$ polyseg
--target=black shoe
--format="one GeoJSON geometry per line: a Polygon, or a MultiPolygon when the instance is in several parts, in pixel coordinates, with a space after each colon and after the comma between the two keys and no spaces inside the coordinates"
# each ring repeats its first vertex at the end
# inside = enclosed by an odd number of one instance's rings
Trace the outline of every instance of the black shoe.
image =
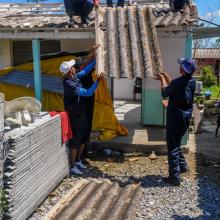
{"type": "Polygon", "coordinates": [[[188,173],[189,172],[189,168],[187,167],[185,168],[180,170],[180,174],[188,173]]]}
{"type": "Polygon", "coordinates": [[[177,180],[169,177],[165,177],[164,179],[163,177],[163,182],[170,184],[174,186],[180,186],[181,184],[180,180],[177,180]]]}
{"type": "Polygon", "coordinates": [[[81,19],[82,25],[84,28],[88,27],[90,24],[90,20],[89,22],[88,17],[82,17],[81,19]]]}

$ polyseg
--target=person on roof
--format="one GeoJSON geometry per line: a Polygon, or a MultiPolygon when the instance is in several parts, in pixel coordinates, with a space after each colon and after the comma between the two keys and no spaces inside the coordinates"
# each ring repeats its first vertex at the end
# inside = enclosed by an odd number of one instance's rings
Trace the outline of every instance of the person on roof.
{"type": "Polygon", "coordinates": [[[194,60],[181,58],[178,61],[180,65],[180,74],[181,76],[176,79],[172,80],[166,73],[159,74],[159,78],[161,82],[162,97],[165,98],[169,97],[167,112],[166,136],[168,151],[169,177],[164,179],[164,181],[176,186],[180,186],[180,173],[188,172],[189,168],[181,151],[181,142],[183,137],[187,131],[189,126],[190,120],[192,115],[194,95],[196,83],[192,76],[196,69],[196,66],[194,60]]]}
{"type": "Polygon", "coordinates": [[[182,10],[185,6],[189,4],[191,2],[188,0],[170,0],[170,8],[174,11],[178,11],[182,10]]]}
{"type": "Polygon", "coordinates": [[[153,14],[157,17],[162,16],[160,15],[166,14],[170,12],[178,12],[178,11],[182,13],[183,11],[184,13],[184,8],[191,3],[190,2],[189,0],[169,0],[169,2],[170,8],[155,9],[153,10],[153,14]]]}
{"type": "MultiPolygon", "coordinates": [[[[125,0],[118,0],[117,3],[117,7],[124,7],[124,4],[125,0]]],[[[107,0],[107,6],[109,7],[113,7],[113,1],[111,0],[107,0]]]]}
{"type": "Polygon", "coordinates": [[[89,15],[92,11],[94,7],[98,7],[99,5],[99,0],[64,0],[64,4],[65,6],[66,12],[70,19],[69,27],[77,27],[79,26],[75,24],[74,20],[74,16],[80,16],[81,18],[81,22],[84,28],[88,26],[90,21],[89,19],[89,15]]]}
{"type": "Polygon", "coordinates": [[[86,97],[92,96],[96,89],[100,80],[104,78],[104,73],[101,73],[97,78],[97,79],[89,89],[84,89],[80,80],[84,77],[94,69],[96,63],[95,59],[91,62],[81,70],[77,72],[75,66],[73,66],[77,63],[73,60],[63,62],[60,66],[60,70],[65,76],[63,81],[64,93],[64,104],[65,110],[69,112],[70,121],[71,127],[73,133],[73,137],[70,141],[69,145],[71,149],[71,153],[70,157],[71,159],[70,174],[82,174],[82,170],[87,168],[81,161],[81,156],[83,152],[85,145],[89,140],[90,133],[89,128],[89,121],[88,117],[86,113],[86,97]]]}

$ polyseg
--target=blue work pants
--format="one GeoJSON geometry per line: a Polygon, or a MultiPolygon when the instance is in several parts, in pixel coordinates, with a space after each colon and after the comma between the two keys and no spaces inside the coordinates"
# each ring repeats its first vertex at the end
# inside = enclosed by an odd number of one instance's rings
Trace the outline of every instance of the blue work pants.
{"type": "Polygon", "coordinates": [[[185,169],[188,167],[185,159],[183,154],[181,150],[181,142],[183,137],[186,133],[188,129],[191,116],[192,115],[184,115],[186,114],[174,106],[173,105],[169,105],[167,111],[167,122],[166,135],[168,151],[169,176],[169,177],[174,179],[178,181],[180,180],[180,171],[185,169]]]}
{"type": "Polygon", "coordinates": [[[70,20],[72,20],[74,15],[76,16],[80,16],[82,21],[82,23],[86,23],[86,20],[88,16],[92,11],[94,6],[94,4],[92,0],[85,0],[87,1],[81,0],[65,0],[64,2],[66,10],[67,13],[70,18],[70,20]]]}

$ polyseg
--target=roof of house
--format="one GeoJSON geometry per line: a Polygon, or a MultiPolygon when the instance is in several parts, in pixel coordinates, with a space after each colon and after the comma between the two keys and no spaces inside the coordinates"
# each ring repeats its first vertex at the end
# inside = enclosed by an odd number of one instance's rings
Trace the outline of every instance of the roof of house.
{"type": "Polygon", "coordinates": [[[220,59],[220,48],[196,48],[198,49],[193,49],[193,54],[196,59],[220,59]]]}
{"type": "Polygon", "coordinates": [[[193,39],[201,39],[208,38],[219,37],[220,35],[220,27],[195,27],[192,29],[193,33],[193,39]]]}
{"type": "Polygon", "coordinates": [[[190,7],[186,8],[185,13],[182,14],[178,12],[176,13],[171,12],[167,14],[163,13],[160,17],[155,17],[153,11],[155,7],[159,10],[168,7],[168,4],[161,3],[157,4],[149,4],[142,6],[133,7],[133,6],[122,8],[109,8],[105,9],[104,13],[97,18],[99,25],[100,23],[99,29],[96,29],[96,39],[103,47],[102,51],[98,51],[98,72],[104,71],[109,77],[122,78],[130,78],[141,77],[139,78],[151,77],[156,78],[159,72],[163,71],[163,68],[157,34],[156,27],[167,27],[171,26],[178,27],[183,25],[185,26],[193,23],[196,20],[190,16],[190,7]]]}
{"type": "MultiPolygon", "coordinates": [[[[0,28],[8,29],[12,28],[21,29],[48,29],[68,28],[69,18],[67,15],[63,4],[0,4],[0,28]]],[[[76,24],[80,24],[81,20],[78,16],[74,17],[76,24]]],[[[90,26],[94,28],[94,21],[90,22],[90,26]]],[[[94,18],[94,13],[92,13],[92,17],[94,18]]]]}
{"type": "MultiPolygon", "coordinates": [[[[98,71],[104,71],[108,76],[117,78],[152,77],[156,78],[158,73],[163,70],[162,63],[157,35],[156,27],[171,27],[175,30],[179,30],[180,27],[191,26],[197,21],[198,17],[197,9],[187,6],[182,13],[169,11],[167,14],[165,11],[169,10],[169,4],[164,1],[152,3],[152,1],[148,1],[143,4],[132,6],[113,8],[109,8],[101,6],[97,12],[96,21],[96,28],[94,28],[94,23],[91,23],[90,30],[96,30],[96,39],[102,46],[98,53],[98,71]],[[158,16],[153,15],[154,10],[163,12],[158,16]]],[[[73,29],[67,28],[69,19],[65,12],[63,4],[46,4],[42,5],[32,4],[27,5],[9,4],[0,4],[0,34],[4,37],[10,38],[27,37],[27,34],[23,36],[23,30],[28,31],[31,29],[38,29],[39,31],[32,33],[34,37],[39,38],[55,37],[59,34],[60,38],[65,37],[60,32],[61,28],[65,33],[70,32],[67,37],[75,37],[72,33],[73,29]],[[5,36],[4,29],[11,29],[16,33],[5,36]],[[49,33],[45,30],[52,30],[56,31],[57,28],[59,33],[49,33]]],[[[80,18],[76,17],[76,21],[80,22],[80,18]]],[[[84,29],[79,27],[79,30],[87,31],[84,29]]],[[[92,36],[84,36],[88,38],[92,36]]],[[[94,11],[92,16],[95,16],[94,11]]],[[[78,30],[74,29],[75,33],[78,30]]]]}
{"type": "MultiPolygon", "coordinates": [[[[67,28],[69,19],[65,12],[64,4],[12,4],[0,3],[0,28],[18,28],[25,29],[32,28],[30,29],[37,28],[67,28]]],[[[190,25],[197,20],[197,12],[192,12],[188,6],[183,14],[176,12],[178,13],[169,12],[168,14],[164,13],[157,17],[154,24],[158,27],[171,26],[186,25],[190,25]]],[[[146,4],[151,7],[157,10],[165,10],[169,8],[169,4],[166,2],[160,2],[156,1],[155,3],[148,3],[148,0],[146,4]]],[[[78,17],[74,17],[79,24],[80,20],[78,17]]],[[[101,10],[106,10],[106,7],[101,7],[101,10]]],[[[94,27],[94,22],[92,22],[90,27],[94,27]]]]}

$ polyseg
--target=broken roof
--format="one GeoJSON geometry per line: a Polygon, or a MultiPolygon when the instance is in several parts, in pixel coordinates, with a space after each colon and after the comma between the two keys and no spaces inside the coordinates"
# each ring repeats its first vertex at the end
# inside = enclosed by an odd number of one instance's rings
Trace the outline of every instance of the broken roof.
{"type": "MultiPolygon", "coordinates": [[[[173,27],[176,31],[181,27],[190,26],[197,22],[198,15],[196,7],[185,7],[183,13],[171,11],[167,13],[163,12],[156,18],[152,12],[154,10],[166,10],[170,8],[168,2],[150,3],[153,1],[148,1],[145,5],[131,6],[120,8],[110,8],[102,7],[97,11],[96,24],[96,29],[93,22],[89,28],[68,28],[68,23],[69,19],[65,12],[63,4],[0,4],[0,30],[2,37],[13,38],[27,38],[27,34],[22,35],[23,30],[27,32],[32,29],[37,29],[29,37],[40,38],[55,38],[59,39],[68,38],[79,37],[91,38],[94,34],[85,35],[85,32],[96,31],[96,41],[103,46],[98,51],[98,72],[103,71],[109,76],[119,78],[125,77],[127,78],[142,77],[152,77],[156,78],[158,73],[162,70],[162,63],[157,35],[156,27],[160,28],[173,27]],[[6,29],[11,31],[15,34],[4,35],[6,29]],[[83,34],[75,35],[71,34],[74,32],[80,31],[84,32],[83,34]],[[55,33],[48,33],[51,29],[55,33]],[[63,30],[66,35],[61,35],[63,30]],[[67,36],[67,31],[69,35],[67,36]]],[[[80,22],[79,18],[75,17],[76,21],[80,22]]]]}
{"type": "Polygon", "coordinates": [[[189,6],[186,7],[184,13],[176,12],[162,13],[160,17],[155,17],[153,11],[154,9],[159,10],[168,8],[168,4],[164,3],[160,3],[158,4],[149,4],[142,6],[130,6],[122,8],[109,8],[105,9],[97,16],[96,36],[97,43],[102,44],[102,49],[98,49],[98,72],[105,72],[109,77],[122,78],[133,78],[138,77],[142,78],[149,77],[157,78],[158,74],[163,70],[159,44],[158,41],[156,27],[168,27],[173,26],[178,28],[181,26],[192,25],[196,20],[195,14],[191,15],[190,8],[189,6]]]}
{"type": "MultiPolygon", "coordinates": [[[[63,4],[0,4],[0,29],[2,28],[11,29],[9,28],[18,29],[45,29],[50,28],[48,29],[68,28],[69,17],[66,14],[65,9],[63,4]]],[[[76,23],[80,24],[81,20],[78,16],[75,16],[76,23]]],[[[89,26],[94,27],[94,22],[91,22],[89,26]]],[[[94,17],[94,12],[91,16],[94,17]]]]}
{"type": "MultiPolygon", "coordinates": [[[[62,4],[12,4],[0,3],[0,28],[18,28],[25,29],[32,28],[30,29],[37,28],[67,28],[68,26],[69,17],[66,15],[64,5],[62,4]]],[[[197,18],[197,12],[192,12],[188,6],[185,10],[185,13],[181,14],[182,13],[175,13],[171,12],[167,14],[163,13],[158,17],[156,18],[155,23],[157,27],[185,25],[189,25],[193,23],[197,18]]],[[[157,0],[155,3],[147,3],[147,5],[155,9],[159,10],[163,10],[169,8],[169,4],[165,2],[161,1],[158,4],[157,0]]],[[[80,23],[80,18],[75,16],[76,22],[80,23]]],[[[92,21],[91,26],[92,28],[94,24],[92,21]]],[[[101,8],[105,10],[105,7],[101,7],[101,8]]]]}

